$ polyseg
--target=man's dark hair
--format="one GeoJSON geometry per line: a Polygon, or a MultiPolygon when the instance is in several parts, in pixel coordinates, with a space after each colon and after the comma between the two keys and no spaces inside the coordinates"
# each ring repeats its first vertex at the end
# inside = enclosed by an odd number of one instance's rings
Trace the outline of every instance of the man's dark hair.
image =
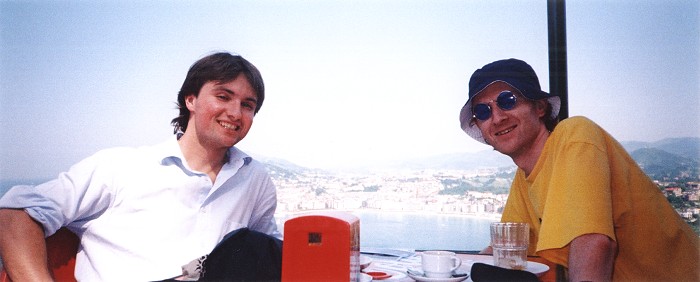
{"type": "Polygon", "coordinates": [[[239,74],[243,74],[255,92],[257,99],[257,105],[255,111],[256,115],[263,103],[264,97],[264,84],[261,74],[255,66],[240,56],[225,53],[217,53],[204,57],[193,64],[190,68],[178,94],[178,103],[179,115],[170,122],[174,127],[174,133],[185,132],[187,128],[190,115],[190,110],[186,107],[185,98],[190,95],[198,96],[202,87],[206,82],[213,81],[224,83],[229,82],[237,78],[239,74]]]}

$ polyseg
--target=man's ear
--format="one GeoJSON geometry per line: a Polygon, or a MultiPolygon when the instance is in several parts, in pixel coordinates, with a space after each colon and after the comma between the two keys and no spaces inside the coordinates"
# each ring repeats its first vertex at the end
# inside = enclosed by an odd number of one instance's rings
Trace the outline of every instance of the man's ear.
{"type": "Polygon", "coordinates": [[[547,109],[549,104],[546,99],[543,99],[534,101],[535,103],[535,110],[537,111],[538,117],[542,118],[543,117],[547,114],[547,109]]]}
{"type": "Polygon", "coordinates": [[[185,97],[185,105],[189,111],[193,111],[194,109],[194,102],[195,102],[197,98],[195,95],[191,94],[185,97]]]}

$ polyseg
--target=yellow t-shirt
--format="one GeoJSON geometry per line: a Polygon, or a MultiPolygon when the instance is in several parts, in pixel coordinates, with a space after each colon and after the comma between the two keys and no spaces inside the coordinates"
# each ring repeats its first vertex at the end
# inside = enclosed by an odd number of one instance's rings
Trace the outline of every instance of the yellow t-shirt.
{"type": "Polygon", "coordinates": [[[614,264],[613,281],[700,281],[699,249],[699,238],[670,205],[660,190],[640,168],[619,143],[595,123],[584,117],[571,117],[559,123],[548,139],[532,172],[527,178],[522,170],[517,171],[502,217],[503,222],[526,222],[530,224],[530,253],[538,255],[563,266],[568,266],[569,243],[578,236],[593,233],[603,234],[618,242],[618,252],[614,264]]]}

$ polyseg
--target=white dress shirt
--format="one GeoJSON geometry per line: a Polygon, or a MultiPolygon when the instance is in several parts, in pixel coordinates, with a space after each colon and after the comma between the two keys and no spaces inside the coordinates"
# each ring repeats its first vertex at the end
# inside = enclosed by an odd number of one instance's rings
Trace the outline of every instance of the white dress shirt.
{"type": "Polygon", "coordinates": [[[209,253],[225,234],[239,228],[245,227],[281,238],[274,220],[276,205],[275,187],[263,165],[233,146],[229,151],[229,160],[223,167],[213,184],[207,175],[189,168],[175,138],[159,145],[139,148],[114,148],[101,151],[75,165],[56,179],[37,186],[17,186],[10,189],[0,200],[0,208],[24,208],[32,218],[41,223],[47,236],[65,225],[82,239],[76,262],[76,279],[84,281],[150,281],[170,278],[181,274],[181,266],[198,257],[209,253]]]}

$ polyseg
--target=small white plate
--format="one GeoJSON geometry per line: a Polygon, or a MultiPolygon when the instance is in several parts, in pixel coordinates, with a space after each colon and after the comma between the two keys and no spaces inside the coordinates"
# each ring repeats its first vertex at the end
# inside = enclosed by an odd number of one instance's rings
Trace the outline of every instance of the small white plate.
{"type": "Polygon", "coordinates": [[[446,278],[431,278],[423,276],[414,275],[409,273],[408,276],[413,279],[417,281],[426,282],[457,282],[465,280],[469,277],[467,276],[456,277],[446,278]]]}
{"type": "Polygon", "coordinates": [[[539,277],[550,269],[547,265],[541,263],[530,261],[528,261],[527,266],[525,270],[526,271],[536,274],[539,277]]]}
{"type": "MultiPolygon", "coordinates": [[[[467,274],[463,276],[444,278],[433,278],[424,276],[424,275],[420,267],[410,267],[407,275],[411,278],[417,281],[426,282],[456,282],[466,280],[470,276],[467,274]]],[[[457,272],[462,274],[462,271],[457,272]]]]}
{"type": "MultiPolygon", "coordinates": [[[[527,266],[524,270],[532,273],[538,276],[538,277],[545,273],[545,272],[549,270],[549,266],[548,266],[544,264],[532,261],[527,261],[527,266]]],[[[493,265],[493,261],[483,261],[485,262],[480,262],[486,264],[493,265]]]]}
{"type": "Polygon", "coordinates": [[[371,276],[367,274],[363,273],[360,273],[360,282],[369,282],[373,280],[371,276]]]}

